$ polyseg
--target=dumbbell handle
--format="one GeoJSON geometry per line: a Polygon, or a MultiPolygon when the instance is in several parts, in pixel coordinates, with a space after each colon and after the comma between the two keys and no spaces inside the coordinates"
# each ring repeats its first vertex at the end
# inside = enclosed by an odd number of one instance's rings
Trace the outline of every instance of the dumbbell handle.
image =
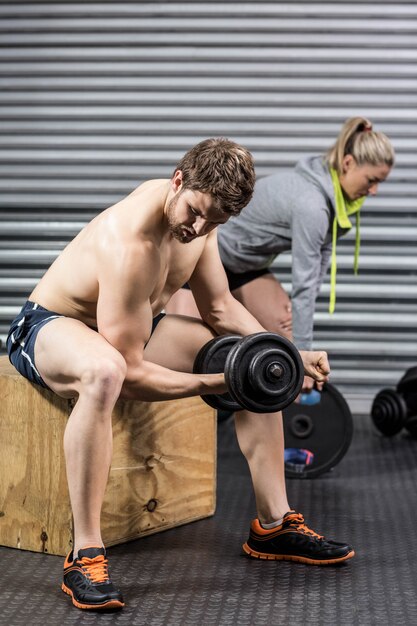
{"type": "Polygon", "coordinates": [[[272,377],[277,379],[281,378],[281,377],[283,373],[283,368],[277,363],[272,363],[268,368],[268,375],[272,376],[272,377]]]}

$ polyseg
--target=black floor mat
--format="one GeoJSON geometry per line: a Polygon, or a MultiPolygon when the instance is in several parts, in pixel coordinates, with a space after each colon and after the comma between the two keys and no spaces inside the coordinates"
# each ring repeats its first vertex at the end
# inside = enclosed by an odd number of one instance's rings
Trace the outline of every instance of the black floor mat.
{"type": "Polygon", "coordinates": [[[237,448],[232,420],[219,424],[218,507],[214,517],[161,533],[110,549],[109,554],[113,577],[124,593],[127,605],[123,611],[109,614],[87,613],[76,609],[60,589],[63,558],[0,547],[0,622],[1,626],[40,625],[101,624],[159,626],[303,626],[411,626],[417,624],[417,578],[415,513],[417,509],[417,442],[401,435],[391,439],[383,439],[372,428],[368,417],[355,417],[355,432],[352,446],[342,461],[332,472],[311,480],[288,480],[289,501],[292,507],[302,512],[311,527],[331,538],[349,541],[358,555],[343,566],[319,567],[283,562],[262,562],[243,556],[240,546],[247,537],[250,522],[255,509],[247,467],[237,448]]]}

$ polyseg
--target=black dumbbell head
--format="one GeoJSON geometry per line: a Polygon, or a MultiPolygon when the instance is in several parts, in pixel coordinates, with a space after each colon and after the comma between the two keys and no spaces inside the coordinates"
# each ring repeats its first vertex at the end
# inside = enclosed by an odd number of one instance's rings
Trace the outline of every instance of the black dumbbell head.
{"type": "Polygon", "coordinates": [[[401,431],[405,423],[407,412],[407,407],[402,396],[393,389],[386,388],[380,391],[376,396],[373,402],[371,410],[371,417],[377,429],[383,434],[387,436],[393,436],[401,431]]]}
{"type": "MultiPolygon", "coordinates": [[[[208,374],[224,372],[225,365],[227,356],[230,350],[242,337],[238,335],[224,335],[212,339],[203,346],[197,355],[194,363],[193,372],[195,373],[208,374]]],[[[243,408],[230,396],[229,392],[224,394],[210,394],[201,396],[205,402],[214,408],[229,412],[234,412],[243,408]]]]}
{"type": "Polygon", "coordinates": [[[261,332],[244,337],[232,347],[227,357],[225,367],[225,377],[231,396],[248,410],[259,413],[267,413],[279,411],[293,402],[301,390],[304,374],[304,370],[301,358],[298,351],[292,343],[283,337],[274,333],[266,332],[261,332]]]}

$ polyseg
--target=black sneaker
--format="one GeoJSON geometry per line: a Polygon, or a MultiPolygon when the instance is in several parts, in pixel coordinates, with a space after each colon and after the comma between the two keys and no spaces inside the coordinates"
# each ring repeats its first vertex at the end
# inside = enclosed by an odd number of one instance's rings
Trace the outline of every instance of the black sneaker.
{"type": "Polygon", "coordinates": [[[303,516],[291,510],[284,517],[281,525],[268,531],[262,527],[257,519],[252,522],[248,541],[243,546],[243,551],[251,557],[269,560],[287,560],[316,565],[326,565],[339,563],[349,559],[355,555],[354,551],[349,545],[325,539],[305,525],[303,516]]]}
{"type": "Polygon", "coordinates": [[[72,597],[72,601],[75,606],[81,609],[117,609],[125,606],[121,593],[114,586],[110,580],[108,572],[108,561],[103,547],[87,547],[80,550],[77,558],[73,560],[73,552],[69,553],[64,564],[64,579],[62,585],[62,590],[72,597]]]}

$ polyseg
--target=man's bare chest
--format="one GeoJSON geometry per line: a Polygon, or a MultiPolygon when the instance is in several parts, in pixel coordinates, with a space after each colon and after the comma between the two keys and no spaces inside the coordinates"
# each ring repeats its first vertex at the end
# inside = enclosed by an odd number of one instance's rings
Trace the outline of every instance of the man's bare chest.
{"type": "Polygon", "coordinates": [[[175,244],[170,248],[166,254],[161,255],[161,278],[167,285],[178,288],[186,281],[190,278],[196,266],[204,248],[204,240],[198,240],[184,244],[177,242],[172,242],[175,244]]]}

